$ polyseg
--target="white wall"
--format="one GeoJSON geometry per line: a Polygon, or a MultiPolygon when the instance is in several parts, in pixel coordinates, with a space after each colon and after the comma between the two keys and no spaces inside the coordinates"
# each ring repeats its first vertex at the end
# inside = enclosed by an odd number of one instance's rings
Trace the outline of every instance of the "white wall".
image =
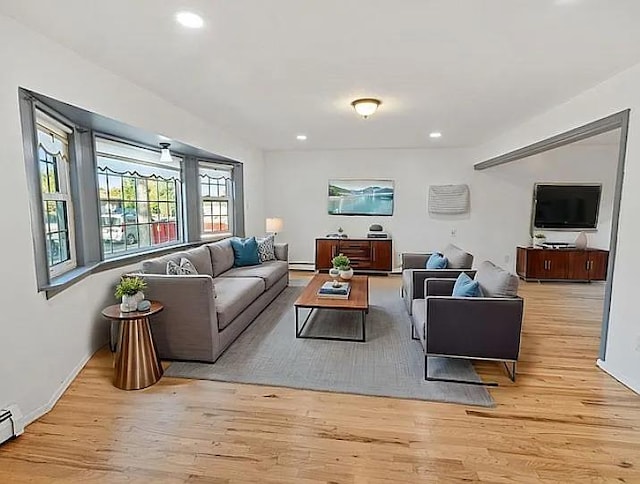
{"type": "MultiPolygon", "coordinates": [[[[370,224],[379,222],[393,236],[396,266],[401,252],[438,250],[450,241],[473,253],[477,262],[488,259],[509,269],[514,270],[516,245],[529,245],[533,187],[535,182],[552,182],[603,183],[603,191],[598,230],[588,235],[591,247],[608,248],[618,147],[614,145],[589,145],[577,144],[561,148],[502,167],[482,172],[474,172],[470,150],[351,150],[266,152],[265,157],[267,186],[279,187],[266,193],[266,210],[269,215],[284,218],[284,229],[277,238],[290,243],[291,262],[312,262],[314,258],[314,238],[336,231],[340,225],[349,236],[364,236],[370,224]],[[394,215],[390,217],[368,217],[334,216],[327,214],[327,183],[329,178],[381,178],[395,180],[395,200],[394,215]],[[471,213],[463,216],[432,216],[427,213],[427,193],[429,184],[469,183],[471,187],[471,213]]],[[[548,232],[549,240],[573,241],[578,234],[573,232],[548,232]]]]}
{"type": "Polygon", "coordinates": [[[640,260],[637,256],[637,248],[640,237],[640,225],[637,220],[640,209],[640,88],[640,63],[563,104],[534,118],[476,150],[478,162],[544,139],[625,109],[630,109],[630,119],[617,248],[617,256],[613,281],[612,300],[605,361],[600,364],[605,370],[636,391],[640,393],[640,318],[636,301],[638,284],[637,276],[640,271],[640,260]]]}
{"type": "Polygon", "coordinates": [[[215,153],[243,161],[245,166],[247,232],[264,233],[263,189],[263,164],[261,152],[153,94],[85,60],[5,17],[0,16],[0,145],[2,149],[2,175],[0,179],[0,204],[3,208],[0,247],[2,258],[2,286],[0,301],[3,312],[0,324],[0,408],[7,404],[17,403],[30,420],[46,409],[91,354],[106,341],[107,325],[99,316],[99,311],[106,302],[113,303],[112,287],[119,275],[130,267],[95,275],[77,284],[48,301],[37,293],[29,216],[28,202],[18,104],[18,87],[24,87],[138,127],[174,138],[215,153]]]}
{"type": "MultiPolygon", "coordinates": [[[[609,250],[619,144],[604,145],[576,143],[559,148],[512,163],[475,173],[474,189],[485,194],[473,216],[477,234],[488,233],[498,234],[498,239],[489,245],[475,247],[483,257],[492,260],[511,269],[515,269],[514,252],[510,252],[516,245],[528,245],[531,241],[530,234],[533,188],[535,183],[602,183],[602,192],[597,229],[587,233],[589,246],[609,250]],[[505,256],[509,256],[510,264],[506,263],[505,256]]],[[[574,242],[579,231],[549,231],[544,231],[548,241],[574,242]]]]}
{"type": "MultiPolygon", "coordinates": [[[[266,192],[266,209],[268,216],[283,217],[284,229],[278,236],[278,240],[289,242],[291,262],[312,262],[314,258],[314,239],[336,231],[341,226],[349,236],[365,236],[371,223],[380,223],[394,238],[394,252],[422,251],[442,247],[450,240],[462,246],[469,244],[471,235],[469,216],[431,218],[427,211],[427,189],[430,184],[470,183],[473,175],[469,153],[465,150],[351,150],[266,152],[265,157],[265,186],[275,188],[266,192]],[[337,216],[327,214],[327,194],[329,178],[368,178],[391,179],[395,181],[394,215],[389,217],[337,216]],[[451,230],[454,226],[458,230],[455,239],[451,239],[451,230]]],[[[393,259],[398,266],[398,255],[393,259]]]]}

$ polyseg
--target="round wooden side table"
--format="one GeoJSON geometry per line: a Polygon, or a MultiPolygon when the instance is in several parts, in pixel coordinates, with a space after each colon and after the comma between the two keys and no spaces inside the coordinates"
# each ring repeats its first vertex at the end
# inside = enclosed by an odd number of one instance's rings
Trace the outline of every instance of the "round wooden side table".
{"type": "Polygon", "coordinates": [[[150,329],[149,317],[162,311],[165,307],[160,303],[152,300],[150,309],[146,311],[120,312],[120,305],[113,305],[106,308],[102,311],[102,315],[109,320],[120,322],[113,385],[124,390],[135,390],[145,388],[157,382],[164,373],[154,345],[150,329]]]}

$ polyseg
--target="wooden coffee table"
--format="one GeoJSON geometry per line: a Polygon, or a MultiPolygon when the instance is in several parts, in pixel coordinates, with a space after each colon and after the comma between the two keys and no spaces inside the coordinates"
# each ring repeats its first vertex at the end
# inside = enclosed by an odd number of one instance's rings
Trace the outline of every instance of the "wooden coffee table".
{"type": "Polygon", "coordinates": [[[296,338],[319,339],[328,340],[366,342],[365,324],[366,316],[369,309],[369,285],[368,276],[355,276],[350,280],[351,286],[350,294],[348,299],[338,299],[318,297],[317,292],[325,282],[333,280],[328,274],[316,274],[298,298],[294,303],[295,311],[296,338]],[[328,309],[359,312],[361,315],[361,339],[348,338],[328,336],[302,336],[305,327],[314,311],[320,309],[328,309]],[[299,311],[304,308],[311,310],[304,320],[301,327],[299,324],[299,311]]]}

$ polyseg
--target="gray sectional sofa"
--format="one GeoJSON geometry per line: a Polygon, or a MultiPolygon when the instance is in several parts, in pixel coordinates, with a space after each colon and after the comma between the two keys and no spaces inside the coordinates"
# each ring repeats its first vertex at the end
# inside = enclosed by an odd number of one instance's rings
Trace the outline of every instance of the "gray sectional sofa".
{"type": "Polygon", "coordinates": [[[288,285],[288,245],[275,243],[276,260],[249,267],[234,267],[234,254],[229,239],[145,261],[142,265],[143,275],[148,285],[144,295],[149,299],[161,301],[165,309],[151,321],[151,328],[158,353],[161,359],[214,362],[267,305],[288,285]],[[196,267],[198,275],[166,275],[166,268],[169,260],[179,263],[184,256],[196,267]]]}

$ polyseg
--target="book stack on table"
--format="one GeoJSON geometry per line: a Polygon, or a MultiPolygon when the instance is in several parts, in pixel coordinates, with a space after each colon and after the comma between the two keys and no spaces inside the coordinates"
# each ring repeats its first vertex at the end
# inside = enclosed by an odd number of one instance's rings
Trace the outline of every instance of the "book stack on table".
{"type": "Polygon", "coordinates": [[[350,284],[347,282],[340,282],[338,286],[334,286],[333,281],[329,281],[324,283],[318,291],[318,297],[324,298],[343,299],[348,299],[350,290],[350,284]]]}

